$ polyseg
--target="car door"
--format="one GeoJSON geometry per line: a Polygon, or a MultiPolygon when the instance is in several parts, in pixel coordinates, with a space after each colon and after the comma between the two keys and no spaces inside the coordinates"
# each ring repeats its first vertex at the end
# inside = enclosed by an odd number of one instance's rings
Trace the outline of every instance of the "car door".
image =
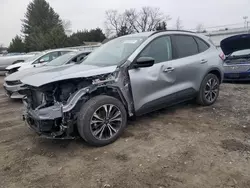
{"type": "Polygon", "coordinates": [[[154,39],[143,49],[139,55],[134,61],[141,57],[152,57],[155,61],[154,65],[150,67],[140,68],[130,68],[129,73],[131,84],[131,86],[135,110],[138,115],[154,110],[161,107],[161,105],[173,100],[174,100],[174,96],[170,94],[174,91],[169,90],[174,81],[171,75],[171,71],[168,66],[169,62],[172,58],[172,49],[171,40],[170,36],[161,36],[154,39]]]}
{"type": "Polygon", "coordinates": [[[194,97],[199,89],[200,85],[197,83],[200,83],[202,79],[200,75],[204,73],[205,70],[207,70],[207,61],[203,54],[199,50],[198,44],[192,35],[172,35],[173,51],[173,60],[168,66],[173,69],[172,76],[175,80],[175,84],[172,89],[175,91],[176,95],[177,102],[181,102],[181,101],[190,99],[194,97]]]}

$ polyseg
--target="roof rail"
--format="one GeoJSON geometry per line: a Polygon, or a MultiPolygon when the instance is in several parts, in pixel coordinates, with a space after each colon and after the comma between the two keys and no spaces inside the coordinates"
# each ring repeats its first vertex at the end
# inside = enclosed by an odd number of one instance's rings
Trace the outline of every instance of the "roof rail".
{"type": "Polygon", "coordinates": [[[156,31],[152,34],[151,35],[151,36],[158,33],[163,32],[173,31],[182,32],[193,33],[197,33],[195,32],[194,32],[186,30],[158,30],[160,31],[156,31]]]}

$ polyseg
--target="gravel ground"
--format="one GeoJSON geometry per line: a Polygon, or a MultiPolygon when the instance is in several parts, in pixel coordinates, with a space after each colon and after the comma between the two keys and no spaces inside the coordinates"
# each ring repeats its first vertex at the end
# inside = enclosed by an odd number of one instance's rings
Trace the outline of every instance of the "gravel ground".
{"type": "MultiPolygon", "coordinates": [[[[58,187],[62,188],[66,187],[79,188],[98,187],[137,188],[141,187],[172,188],[250,188],[250,141],[249,136],[250,126],[249,122],[250,116],[249,102],[250,98],[250,85],[244,84],[222,84],[220,96],[216,104],[209,107],[202,107],[189,103],[184,104],[149,114],[130,122],[122,137],[114,143],[106,147],[96,148],[86,145],[82,139],[67,141],[42,139],[26,127],[21,118],[22,105],[20,101],[9,100],[5,95],[1,87],[0,92],[0,187],[9,188],[58,187]]],[[[4,77],[0,77],[1,86],[4,77]]]]}

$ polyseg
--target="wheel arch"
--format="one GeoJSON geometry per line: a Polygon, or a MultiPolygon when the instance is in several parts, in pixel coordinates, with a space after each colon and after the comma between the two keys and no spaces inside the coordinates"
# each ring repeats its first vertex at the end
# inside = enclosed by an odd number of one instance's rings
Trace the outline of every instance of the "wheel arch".
{"type": "Polygon", "coordinates": [[[220,83],[221,84],[223,80],[223,74],[222,72],[219,68],[215,67],[211,67],[213,68],[208,69],[203,76],[199,82],[199,84],[197,90],[198,91],[199,91],[201,86],[202,82],[208,74],[212,74],[216,75],[219,79],[220,83]]]}
{"type": "Polygon", "coordinates": [[[217,76],[220,82],[220,85],[222,83],[223,79],[223,75],[222,71],[218,68],[216,67],[212,67],[214,68],[210,68],[204,76],[203,79],[204,79],[207,74],[213,74],[217,76]]]}
{"type": "Polygon", "coordinates": [[[127,111],[128,105],[125,99],[122,94],[122,92],[121,92],[119,87],[112,86],[108,86],[106,87],[99,87],[95,90],[93,92],[89,93],[90,98],[94,97],[98,95],[104,95],[111,96],[121,101],[125,107],[127,111]]]}
{"type": "Polygon", "coordinates": [[[128,112],[128,105],[119,87],[111,86],[106,86],[102,87],[98,87],[92,90],[90,90],[86,93],[84,94],[83,92],[81,96],[84,97],[84,100],[77,100],[77,105],[76,103],[75,107],[79,107],[83,105],[89,100],[94,97],[98,96],[99,95],[105,95],[113,97],[119,100],[124,106],[127,112],[128,112]]]}

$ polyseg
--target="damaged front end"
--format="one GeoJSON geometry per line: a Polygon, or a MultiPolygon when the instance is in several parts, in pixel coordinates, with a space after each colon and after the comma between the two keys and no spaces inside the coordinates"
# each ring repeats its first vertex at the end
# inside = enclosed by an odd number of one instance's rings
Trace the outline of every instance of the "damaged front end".
{"type": "Polygon", "coordinates": [[[31,128],[40,135],[47,138],[58,139],[73,139],[77,134],[76,123],[81,106],[92,97],[99,95],[110,95],[115,97],[122,101],[128,111],[129,117],[134,115],[133,103],[129,77],[125,68],[118,68],[120,69],[112,73],[101,75],[85,78],[78,78],[59,81],[54,83],[50,83],[40,87],[27,86],[28,88],[25,92],[26,97],[23,99],[24,107],[24,111],[23,118],[31,128]]]}

